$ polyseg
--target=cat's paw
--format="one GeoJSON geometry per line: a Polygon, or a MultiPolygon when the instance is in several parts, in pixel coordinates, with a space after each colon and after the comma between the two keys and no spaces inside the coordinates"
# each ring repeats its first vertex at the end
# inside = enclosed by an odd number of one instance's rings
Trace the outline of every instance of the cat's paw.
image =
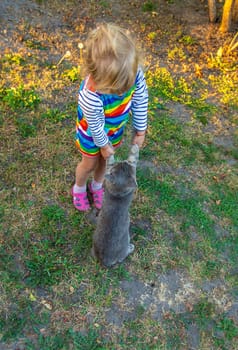
{"type": "Polygon", "coordinates": [[[135,247],[134,244],[129,244],[128,250],[128,254],[130,254],[134,251],[135,247]]]}

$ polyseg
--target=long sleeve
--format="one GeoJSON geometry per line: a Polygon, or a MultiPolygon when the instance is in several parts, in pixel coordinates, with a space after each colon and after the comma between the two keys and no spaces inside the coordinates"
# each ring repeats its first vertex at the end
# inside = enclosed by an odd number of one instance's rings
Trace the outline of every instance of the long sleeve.
{"type": "Polygon", "coordinates": [[[93,139],[96,146],[101,147],[105,146],[108,142],[108,138],[104,130],[105,120],[103,106],[102,102],[96,93],[86,89],[82,89],[79,93],[78,103],[87,121],[93,139]]]}
{"type": "Polygon", "coordinates": [[[136,88],[132,98],[132,104],[131,108],[132,112],[132,123],[134,128],[138,131],[145,131],[147,128],[147,124],[148,102],[148,91],[144,75],[142,70],[141,67],[138,71],[136,79],[136,88]]]}

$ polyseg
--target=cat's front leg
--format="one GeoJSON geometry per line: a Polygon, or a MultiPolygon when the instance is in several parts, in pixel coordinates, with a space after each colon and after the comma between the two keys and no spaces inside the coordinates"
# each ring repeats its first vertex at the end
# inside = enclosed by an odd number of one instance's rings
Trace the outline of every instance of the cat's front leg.
{"type": "Polygon", "coordinates": [[[132,244],[130,243],[128,247],[128,255],[132,253],[133,252],[135,248],[134,244],[132,244]]]}
{"type": "MultiPolygon", "coordinates": [[[[128,228],[128,244],[127,255],[131,254],[134,250],[135,248],[134,244],[130,243],[130,239],[129,226],[128,228]]],[[[129,225],[130,227],[130,217],[128,217],[129,225]]]]}
{"type": "Polygon", "coordinates": [[[134,244],[129,243],[127,248],[126,253],[124,253],[122,257],[118,259],[119,264],[120,263],[125,259],[133,252],[135,248],[134,244]]]}

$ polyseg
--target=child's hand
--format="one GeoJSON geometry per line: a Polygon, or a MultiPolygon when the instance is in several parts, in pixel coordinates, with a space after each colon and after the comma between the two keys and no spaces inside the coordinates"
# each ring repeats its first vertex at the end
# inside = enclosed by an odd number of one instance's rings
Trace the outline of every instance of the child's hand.
{"type": "Polygon", "coordinates": [[[102,146],[100,150],[102,155],[105,160],[109,158],[109,157],[115,153],[113,147],[108,144],[107,145],[103,147],[102,146]]]}
{"type": "Polygon", "coordinates": [[[145,137],[145,133],[144,131],[140,131],[142,132],[137,131],[134,136],[132,142],[132,144],[136,144],[141,148],[144,142],[145,137]]]}

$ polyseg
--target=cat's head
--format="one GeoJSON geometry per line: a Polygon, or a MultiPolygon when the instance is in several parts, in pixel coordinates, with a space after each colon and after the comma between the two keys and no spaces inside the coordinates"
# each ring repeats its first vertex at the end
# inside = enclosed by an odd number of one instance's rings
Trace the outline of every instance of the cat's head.
{"type": "Polygon", "coordinates": [[[108,191],[115,196],[122,196],[134,191],[137,186],[136,177],[136,167],[139,157],[139,146],[135,144],[130,147],[130,150],[128,160],[116,163],[113,154],[107,161],[107,166],[105,178],[105,185],[108,191]]]}
{"type": "MultiPolygon", "coordinates": [[[[135,169],[136,172],[137,161],[138,163],[139,157],[139,147],[137,144],[133,144],[132,146],[131,144],[130,150],[127,161],[130,165],[131,164],[135,169]]],[[[114,165],[115,164],[115,160],[114,155],[112,155],[107,159],[106,170],[106,174],[109,174],[111,169],[114,165]]]]}
{"type": "Polygon", "coordinates": [[[121,162],[115,163],[111,168],[109,172],[105,175],[105,188],[114,196],[118,197],[122,197],[132,192],[137,188],[136,175],[136,168],[127,161],[123,161],[121,162]]]}

